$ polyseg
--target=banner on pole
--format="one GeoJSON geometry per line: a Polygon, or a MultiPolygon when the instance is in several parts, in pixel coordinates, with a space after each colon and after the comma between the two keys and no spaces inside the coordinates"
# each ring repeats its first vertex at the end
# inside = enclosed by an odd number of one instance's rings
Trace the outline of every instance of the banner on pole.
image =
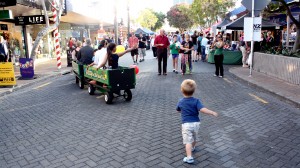
{"type": "Polygon", "coordinates": [[[13,64],[10,62],[0,62],[0,86],[7,86],[16,85],[16,81],[15,76],[13,64]]]}
{"type": "Polygon", "coordinates": [[[244,20],[244,41],[261,41],[261,34],[262,22],[262,18],[260,17],[253,17],[255,18],[249,17],[245,17],[244,20]]]}

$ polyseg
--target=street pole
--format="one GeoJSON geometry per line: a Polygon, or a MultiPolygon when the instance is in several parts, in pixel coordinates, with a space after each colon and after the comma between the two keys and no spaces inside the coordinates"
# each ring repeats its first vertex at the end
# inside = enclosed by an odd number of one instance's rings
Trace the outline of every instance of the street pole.
{"type": "Polygon", "coordinates": [[[128,19],[128,31],[127,38],[129,42],[130,32],[130,18],[129,5],[129,0],[127,0],[127,5],[128,19]]]}
{"type": "Polygon", "coordinates": [[[115,44],[119,45],[118,44],[118,30],[117,15],[117,0],[115,0],[114,9],[114,15],[115,13],[114,22],[114,33],[115,31],[114,35],[115,33],[115,39],[114,37],[115,41],[115,44]]]}
{"type": "MultiPolygon", "coordinates": [[[[251,60],[250,69],[250,78],[252,75],[253,62],[254,54],[254,36],[253,38],[254,34],[254,28],[252,28],[251,37],[251,50],[250,59],[251,57],[250,62],[251,60]]],[[[252,26],[253,26],[255,14],[254,13],[254,3],[255,5],[254,1],[256,0],[252,0],[252,26]]]]}

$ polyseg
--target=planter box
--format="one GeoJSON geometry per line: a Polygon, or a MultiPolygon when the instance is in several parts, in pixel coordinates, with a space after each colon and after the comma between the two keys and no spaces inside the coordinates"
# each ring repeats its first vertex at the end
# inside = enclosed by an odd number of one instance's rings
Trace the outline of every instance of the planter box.
{"type": "Polygon", "coordinates": [[[273,77],[275,77],[283,80],[293,84],[300,85],[300,59],[291,57],[275,55],[268,54],[255,52],[254,55],[254,60],[253,67],[255,71],[264,73],[273,77]]]}

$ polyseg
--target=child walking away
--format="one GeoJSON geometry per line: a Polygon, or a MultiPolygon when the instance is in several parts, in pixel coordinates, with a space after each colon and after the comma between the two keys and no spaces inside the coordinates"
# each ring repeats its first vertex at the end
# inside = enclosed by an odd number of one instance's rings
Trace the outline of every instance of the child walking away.
{"type": "Polygon", "coordinates": [[[186,157],[183,158],[183,162],[188,163],[190,164],[194,162],[194,158],[192,156],[192,152],[195,151],[197,133],[198,133],[200,127],[200,123],[199,112],[215,116],[216,118],[219,114],[215,112],[208,109],[203,106],[199,99],[193,97],[193,95],[196,89],[196,84],[194,80],[189,79],[182,81],[181,87],[181,91],[183,94],[184,98],[181,99],[178,103],[176,110],[181,113],[182,123],[182,130],[183,144],[185,144],[186,153],[186,157]]]}
{"type": "Polygon", "coordinates": [[[191,56],[193,48],[193,44],[191,40],[190,42],[190,37],[187,33],[185,36],[185,40],[181,43],[181,51],[182,49],[184,53],[183,54],[181,58],[181,67],[182,73],[183,75],[187,73],[187,74],[191,74],[192,72],[192,56],[191,56]]]}
{"type": "Polygon", "coordinates": [[[177,41],[177,35],[174,35],[173,38],[173,42],[170,46],[172,56],[173,60],[173,73],[174,71],[177,75],[178,73],[178,62],[179,52],[180,46],[180,42],[177,41]]]}

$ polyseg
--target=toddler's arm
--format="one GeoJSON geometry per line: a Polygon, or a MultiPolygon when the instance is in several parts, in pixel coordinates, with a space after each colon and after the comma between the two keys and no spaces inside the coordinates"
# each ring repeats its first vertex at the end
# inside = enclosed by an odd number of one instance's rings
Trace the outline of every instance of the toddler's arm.
{"type": "Polygon", "coordinates": [[[207,114],[212,115],[216,117],[218,116],[218,113],[213,111],[206,108],[202,108],[201,107],[200,112],[207,114]]]}

